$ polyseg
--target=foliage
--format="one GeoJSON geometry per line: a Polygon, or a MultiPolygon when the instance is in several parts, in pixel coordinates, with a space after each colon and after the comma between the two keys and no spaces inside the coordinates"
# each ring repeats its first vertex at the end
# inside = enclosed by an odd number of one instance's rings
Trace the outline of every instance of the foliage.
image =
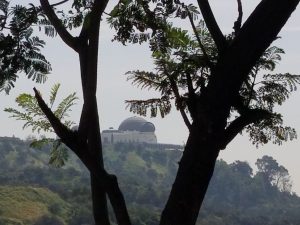
{"type": "Polygon", "coordinates": [[[11,218],[16,220],[21,224],[28,225],[33,224],[33,221],[38,220],[38,218],[48,214],[51,215],[55,215],[48,211],[48,206],[54,203],[60,205],[61,211],[56,214],[57,218],[66,219],[71,210],[70,205],[63,200],[56,194],[44,188],[29,187],[21,186],[0,186],[0,187],[2,218],[0,221],[11,218]]]}
{"type": "MultiPolygon", "coordinates": [[[[31,95],[25,93],[20,95],[15,99],[22,111],[12,108],[6,108],[5,111],[11,114],[11,117],[21,120],[25,122],[23,129],[28,127],[32,127],[32,132],[38,131],[36,132],[40,133],[41,131],[48,132],[54,132],[52,127],[50,123],[40,108],[35,97],[31,95]]],[[[53,109],[55,116],[65,123],[63,124],[70,128],[75,123],[67,119],[72,106],[76,103],[77,98],[75,92],[71,94],[64,98],[61,102],[56,105],[55,103],[60,86],[60,84],[55,84],[52,88],[49,99],[49,107],[53,109]]],[[[63,166],[68,158],[67,149],[63,144],[60,139],[56,139],[43,137],[40,140],[36,139],[31,143],[31,147],[40,148],[44,145],[50,143],[52,144],[52,149],[50,154],[50,158],[49,162],[55,166],[59,167],[63,166]]]]}
{"type": "MultiPolygon", "coordinates": [[[[150,72],[141,70],[127,72],[128,78],[132,83],[142,89],[150,89],[160,92],[161,98],[141,100],[130,100],[126,102],[130,111],[145,116],[148,111],[152,117],[156,117],[159,110],[162,118],[171,111],[171,101],[174,100],[176,107],[182,114],[189,113],[188,119],[195,120],[194,106],[190,103],[195,99],[199,98],[204,93],[211,78],[211,73],[219,58],[217,48],[203,20],[199,19],[199,13],[194,5],[187,5],[179,1],[122,1],[111,11],[111,16],[108,20],[112,27],[116,29],[117,33],[114,39],[124,43],[140,43],[148,40],[156,70],[150,72]],[[191,24],[191,28],[186,30],[173,25],[174,18],[186,20],[191,24]]],[[[268,115],[265,119],[252,123],[243,130],[248,133],[251,141],[256,145],[265,144],[271,141],[276,144],[280,144],[284,141],[291,140],[297,137],[295,129],[283,125],[282,114],[275,112],[276,106],[281,105],[288,99],[291,93],[296,90],[300,80],[300,76],[287,73],[274,73],[276,66],[279,62],[284,51],[280,48],[273,46],[267,49],[257,61],[240,89],[238,98],[232,107],[231,114],[227,119],[228,126],[237,116],[246,116],[250,111],[257,110],[263,111],[268,115]]],[[[231,34],[226,37],[228,42],[232,41],[233,36],[231,34]]]]}
{"type": "MultiPolygon", "coordinates": [[[[14,87],[14,83],[22,72],[24,72],[28,78],[39,83],[45,82],[49,73],[51,72],[51,66],[44,56],[41,51],[45,44],[45,42],[33,34],[33,27],[37,27],[39,31],[43,30],[46,35],[50,37],[56,36],[56,31],[45,15],[40,6],[36,6],[34,2],[27,6],[19,5],[12,5],[12,1],[2,0],[0,2],[0,75],[0,91],[4,90],[8,94],[12,87],[14,87]]],[[[70,29],[81,27],[84,17],[87,16],[90,11],[92,1],[88,0],[74,0],[71,8],[68,12],[58,9],[59,4],[54,9],[58,14],[63,25],[70,29]]]]}
{"type": "Polygon", "coordinates": [[[51,66],[44,56],[41,51],[45,44],[45,42],[38,37],[33,35],[33,31],[32,24],[38,23],[39,12],[34,5],[31,4],[28,8],[20,5],[10,6],[10,2],[5,0],[1,0],[0,9],[0,31],[1,29],[0,38],[0,91],[4,90],[8,94],[12,87],[14,87],[14,83],[21,72],[24,72],[28,78],[40,83],[45,82],[49,73],[51,70],[51,66]]]}
{"type": "Polygon", "coordinates": [[[256,164],[258,168],[258,174],[263,177],[265,182],[267,182],[272,185],[277,187],[280,191],[289,192],[291,192],[291,189],[292,185],[290,179],[290,177],[288,171],[285,167],[279,165],[276,160],[269,156],[263,156],[262,158],[257,160],[256,164]]]}

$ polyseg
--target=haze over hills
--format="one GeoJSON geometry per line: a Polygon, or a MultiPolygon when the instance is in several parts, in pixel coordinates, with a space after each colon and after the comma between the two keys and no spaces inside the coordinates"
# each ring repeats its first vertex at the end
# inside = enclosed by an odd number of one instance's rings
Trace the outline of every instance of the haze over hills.
{"type": "MultiPolygon", "coordinates": [[[[1,137],[0,145],[0,224],[11,225],[72,225],[93,224],[89,188],[89,174],[76,157],[70,153],[68,163],[62,168],[56,168],[48,165],[50,148],[46,147],[41,150],[32,149],[28,147],[30,142],[21,140],[17,138],[1,137]]],[[[246,163],[240,161],[230,164],[220,160],[217,164],[215,173],[207,194],[204,205],[199,218],[198,225],[267,225],[300,224],[300,197],[290,192],[290,180],[288,174],[270,157],[266,157],[261,161],[259,172],[254,174],[252,168],[246,163]],[[280,180],[279,177],[286,178],[280,180]]],[[[170,151],[161,150],[158,146],[139,143],[117,143],[104,145],[104,157],[106,169],[117,175],[132,217],[133,225],[158,225],[159,216],[168,196],[182,152],[174,150],[170,151]]]]}

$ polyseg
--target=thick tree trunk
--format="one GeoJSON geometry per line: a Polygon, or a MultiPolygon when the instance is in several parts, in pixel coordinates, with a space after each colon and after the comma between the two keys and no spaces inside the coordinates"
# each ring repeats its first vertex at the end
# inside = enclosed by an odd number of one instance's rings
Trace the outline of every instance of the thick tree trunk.
{"type": "Polygon", "coordinates": [[[219,152],[215,144],[212,139],[200,135],[199,129],[191,129],[191,130],[185,149],[183,156],[179,164],[178,172],[167,203],[161,217],[160,225],[194,225],[196,222],[200,208],[204,198],[208,185],[213,173],[216,160],[219,152]]]}

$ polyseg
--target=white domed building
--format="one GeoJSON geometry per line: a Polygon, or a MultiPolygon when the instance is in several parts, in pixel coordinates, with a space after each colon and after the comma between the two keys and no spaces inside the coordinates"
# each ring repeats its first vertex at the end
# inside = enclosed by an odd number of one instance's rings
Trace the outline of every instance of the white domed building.
{"type": "Polygon", "coordinates": [[[126,119],[121,123],[118,129],[118,130],[111,128],[108,130],[103,130],[101,134],[102,141],[104,144],[115,143],[146,143],[155,144],[157,143],[157,139],[155,133],[155,127],[153,123],[149,122],[144,119],[143,118],[134,116],[126,119]]]}

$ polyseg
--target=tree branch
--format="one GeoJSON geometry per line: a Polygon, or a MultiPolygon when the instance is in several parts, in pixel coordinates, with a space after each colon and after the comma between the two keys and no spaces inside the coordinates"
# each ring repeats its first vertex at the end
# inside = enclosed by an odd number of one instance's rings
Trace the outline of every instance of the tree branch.
{"type": "Polygon", "coordinates": [[[252,123],[256,123],[262,120],[272,116],[272,115],[273,114],[266,110],[260,109],[249,109],[246,113],[237,118],[233,121],[230,124],[226,129],[224,133],[223,140],[221,144],[220,149],[225,149],[228,144],[235,138],[237,134],[241,132],[246,126],[251,124],[252,123]]]}
{"type": "Polygon", "coordinates": [[[79,127],[79,136],[84,140],[88,137],[89,129],[91,132],[96,137],[92,139],[97,139],[97,134],[95,133],[95,129],[100,126],[94,121],[91,118],[92,115],[98,118],[95,114],[98,111],[94,112],[97,107],[96,102],[97,76],[98,56],[99,35],[101,16],[104,11],[107,4],[109,0],[100,1],[96,0],[93,5],[89,13],[84,20],[84,22],[79,38],[81,45],[78,50],[79,56],[80,58],[81,76],[84,103],[80,120],[79,127]]]}
{"type": "Polygon", "coordinates": [[[70,34],[64,26],[59,18],[58,18],[53,9],[49,3],[48,0],[40,0],[40,2],[42,9],[51,23],[54,27],[57,32],[64,42],[70,47],[76,51],[78,51],[76,43],[77,43],[77,39],[70,34]]]}
{"type": "Polygon", "coordinates": [[[237,0],[238,6],[238,16],[237,20],[234,22],[234,26],[233,28],[236,36],[238,34],[241,27],[243,14],[242,4],[241,0],[237,0]]]}
{"type": "Polygon", "coordinates": [[[54,7],[65,3],[69,1],[70,0],[63,0],[61,1],[50,5],[52,6],[50,7],[54,7]]]}
{"type": "Polygon", "coordinates": [[[193,18],[187,6],[185,6],[186,12],[187,10],[189,20],[191,24],[193,31],[195,35],[200,48],[203,53],[205,60],[209,66],[211,66],[211,62],[207,53],[203,44],[202,43],[197,31],[196,27],[194,23],[193,18]]]}
{"type": "MultiPolygon", "coordinates": [[[[117,179],[115,175],[108,174],[106,170],[102,167],[100,162],[87,151],[78,151],[76,154],[91,173],[91,176],[95,177],[108,195],[116,217],[118,225],[131,225],[131,223],[126,204],[123,194],[119,187],[117,179]]],[[[83,150],[88,148],[88,143],[86,142],[80,144],[79,148],[83,150]]]]}
{"type": "Polygon", "coordinates": [[[207,88],[206,96],[209,96],[207,100],[211,103],[210,106],[213,112],[216,112],[211,117],[219,118],[223,118],[223,123],[226,123],[226,119],[229,116],[231,107],[236,98],[243,83],[247,78],[253,67],[264,52],[276,38],[278,34],[288,19],[299,3],[300,0],[262,0],[241,28],[238,35],[219,59],[217,64],[212,72],[207,88]]]}
{"type": "Polygon", "coordinates": [[[188,90],[190,95],[194,95],[195,93],[195,91],[193,85],[192,79],[189,73],[187,72],[186,71],[187,84],[188,90]]]}
{"type": "Polygon", "coordinates": [[[126,203],[123,195],[120,189],[118,184],[117,177],[114,175],[108,175],[108,179],[109,181],[106,190],[109,197],[109,199],[114,210],[118,225],[131,225],[131,223],[129,215],[126,207],[126,203]]]}
{"type": "Polygon", "coordinates": [[[44,101],[40,94],[36,88],[34,88],[35,96],[39,106],[51,124],[55,132],[68,147],[79,157],[90,172],[97,171],[97,173],[92,175],[98,179],[100,184],[102,185],[109,196],[111,202],[115,212],[117,220],[119,225],[131,225],[124,198],[122,193],[118,185],[116,177],[107,173],[100,164],[100,162],[88,152],[82,150],[88,148],[87,143],[82,143],[78,145],[76,135],[77,134],[69,129],[63,124],[60,121],[54,114],[44,101]]]}
{"type": "Polygon", "coordinates": [[[226,40],[219,27],[216,21],[210,6],[208,0],[197,0],[200,9],[207,27],[210,32],[215,43],[219,52],[220,53],[221,53],[226,49],[227,45],[227,44],[226,40]]]}
{"type": "Polygon", "coordinates": [[[174,94],[175,95],[176,103],[177,106],[186,125],[189,130],[191,129],[191,124],[186,114],[183,106],[182,105],[182,98],[179,93],[178,87],[176,83],[172,77],[167,73],[166,73],[168,78],[170,81],[171,87],[174,94]]]}
{"type": "MultiPolygon", "coordinates": [[[[55,115],[47,105],[44,101],[40,94],[36,88],[34,88],[35,96],[39,106],[47,118],[53,128],[55,132],[58,136],[65,144],[71,148],[73,147],[76,141],[76,133],[72,131],[63,124],[61,122],[55,115]]],[[[74,152],[75,152],[77,148],[74,148],[74,152]]]]}

